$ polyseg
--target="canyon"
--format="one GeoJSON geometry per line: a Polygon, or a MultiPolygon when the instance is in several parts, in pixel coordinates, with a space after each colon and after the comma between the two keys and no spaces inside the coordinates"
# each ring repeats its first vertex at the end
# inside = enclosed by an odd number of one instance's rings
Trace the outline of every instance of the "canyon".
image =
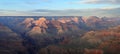
{"type": "Polygon", "coordinates": [[[120,49],[120,43],[119,45],[120,39],[120,29],[119,31],[120,25],[120,17],[103,17],[91,16],[87,17],[81,16],[44,16],[46,17],[40,16],[0,16],[0,54],[120,54],[118,50],[120,49]],[[117,47],[114,47],[115,46],[117,47]]]}

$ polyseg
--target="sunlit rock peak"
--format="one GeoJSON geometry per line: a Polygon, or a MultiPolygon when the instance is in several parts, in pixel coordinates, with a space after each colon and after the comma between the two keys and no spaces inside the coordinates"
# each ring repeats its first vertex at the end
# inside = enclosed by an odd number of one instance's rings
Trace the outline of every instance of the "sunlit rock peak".
{"type": "Polygon", "coordinates": [[[62,23],[66,23],[72,21],[70,18],[61,18],[57,20],[62,23]]]}
{"type": "Polygon", "coordinates": [[[77,17],[75,17],[71,19],[76,23],[79,23],[79,18],[77,17]]]}
{"type": "Polygon", "coordinates": [[[24,26],[27,28],[31,26],[32,26],[32,22],[34,21],[34,18],[27,18],[21,23],[26,25],[24,26]]]}
{"type": "Polygon", "coordinates": [[[26,24],[27,24],[35,20],[33,19],[35,18],[27,18],[22,22],[26,24]]]}
{"type": "Polygon", "coordinates": [[[34,26],[36,27],[33,27],[31,31],[28,32],[28,34],[32,35],[37,34],[41,34],[42,32],[41,28],[38,26],[34,26]]]}
{"type": "Polygon", "coordinates": [[[48,22],[48,20],[46,18],[42,17],[43,18],[39,18],[39,20],[34,21],[34,24],[37,26],[47,28],[49,27],[46,25],[48,22]]]}

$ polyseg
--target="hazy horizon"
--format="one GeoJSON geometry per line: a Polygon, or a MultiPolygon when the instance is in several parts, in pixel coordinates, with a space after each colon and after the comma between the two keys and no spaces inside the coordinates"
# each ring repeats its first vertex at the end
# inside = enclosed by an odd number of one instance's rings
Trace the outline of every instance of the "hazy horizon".
{"type": "Polygon", "coordinates": [[[119,11],[120,7],[120,0],[14,0],[10,1],[6,0],[1,0],[0,3],[0,16],[111,16],[109,17],[113,16],[111,17],[115,16],[119,16],[120,14],[119,15],[120,9],[119,11]]]}

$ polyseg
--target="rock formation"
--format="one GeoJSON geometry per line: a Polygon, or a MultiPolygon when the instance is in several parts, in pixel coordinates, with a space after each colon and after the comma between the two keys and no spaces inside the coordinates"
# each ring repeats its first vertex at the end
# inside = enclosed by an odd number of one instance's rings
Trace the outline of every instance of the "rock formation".
{"type": "Polygon", "coordinates": [[[29,28],[31,25],[32,27],[32,23],[34,20],[34,18],[27,18],[21,23],[26,25],[24,26],[27,28],[29,28]]]}
{"type": "Polygon", "coordinates": [[[34,26],[31,31],[27,32],[29,33],[29,35],[41,34],[42,33],[42,29],[38,26],[34,26]]]}
{"type": "Polygon", "coordinates": [[[76,23],[79,23],[79,18],[77,17],[75,17],[71,19],[76,23]]]}
{"type": "Polygon", "coordinates": [[[46,18],[42,17],[43,18],[40,18],[37,20],[32,21],[32,27],[31,31],[30,31],[27,33],[34,34],[41,34],[46,33],[46,29],[48,28],[47,24],[48,22],[46,18]]]}

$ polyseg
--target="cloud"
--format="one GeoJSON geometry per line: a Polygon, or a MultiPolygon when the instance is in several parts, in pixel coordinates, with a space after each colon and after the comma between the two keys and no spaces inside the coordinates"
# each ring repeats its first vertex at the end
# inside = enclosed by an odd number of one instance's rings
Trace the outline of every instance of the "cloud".
{"type": "Polygon", "coordinates": [[[33,10],[30,12],[59,12],[61,10],[54,10],[42,9],[36,9],[38,10],[33,10]]]}
{"type": "Polygon", "coordinates": [[[12,16],[10,15],[15,16],[15,15],[18,16],[120,16],[119,12],[120,14],[120,8],[100,8],[102,9],[98,8],[100,9],[97,8],[95,9],[71,9],[59,10],[55,10],[43,9],[31,10],[27,11],[23,11],[9,10],[3,10],[5,11],[1,10],[0,11],[0,15],[8,16],[12,16]]]}
{"type": "Polygon", "coordinates": [[[71,2],[73,4],[120,4],[120,0],[81,0],[83,1],[71,2]]]}
{"type": "Polygon", "coordinates": [[[37,14],[41,13],[39,14],[44,13],[46,16],[48,14],[49,15],[54,15],[52,16],[56,15],[67,16],[89,16],[93,15],[100,16],[119,16],[120,14],[119,15],[120,11],[120,8],[100,8],[102,9],[98,8],[100,9],[97,8],[95,9],[73,9],[59,10],[53,10],[41,9],[37,10],[39,9],[30,11],[34,13],[39,13],[37,14]],[[45,13],[46,13],[46,14],[45,14],[45,13]]]}

